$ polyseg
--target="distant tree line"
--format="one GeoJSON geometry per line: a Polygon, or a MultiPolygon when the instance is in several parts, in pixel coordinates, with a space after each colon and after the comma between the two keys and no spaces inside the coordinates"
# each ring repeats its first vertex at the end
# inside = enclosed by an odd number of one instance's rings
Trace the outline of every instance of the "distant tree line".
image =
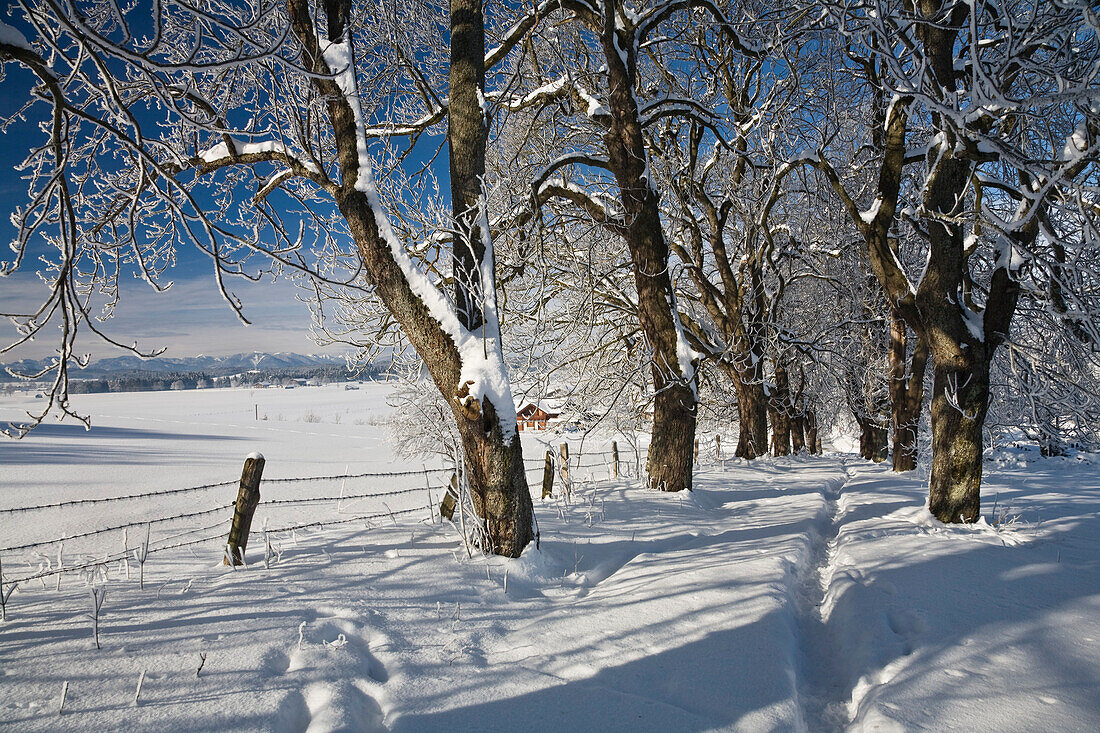
{"type": "Polygon", "coordinates": [[[262,385],[286,386],[300,379],[314,380],[322,384],[360,379],[375,379],[381,377],[381,369],[373,365],[358,371],[353,371],[341,366],[314,366],[251,370],[247,372],[228,375],[218,375],[205,371],[173,371],[167,372],[137,371],[96,379],[73,379],[69,387],[72,394],[88,394],[122,392],[185,390],[209,388],[251,387],[262,385]]]}

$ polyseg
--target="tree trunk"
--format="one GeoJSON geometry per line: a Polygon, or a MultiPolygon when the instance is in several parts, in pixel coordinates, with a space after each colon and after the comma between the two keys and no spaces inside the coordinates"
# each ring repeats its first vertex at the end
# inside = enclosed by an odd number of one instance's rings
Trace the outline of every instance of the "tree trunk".
{"type": "Polygon", "coordinates": [[[735,455],[746,460],[751,460],[766,454],[768,447],[768,403],[763,381],[762,375],[754,375],[751,370],[739,370],[730,365],[722,363],[723,369],[734,384],[738,402],[739,432],[735,455]]]}
{"type": "Polygon", "coordinates": [[[923,398],[923,380],[928,358],[928,349],[923,339],[916,339],[911,360],[907,359],[907,330],[905,322],[895,313],[891,320],[890,367],[890,392],[893,439],[892,461],[895,473],[916,470],[918,454],[918,431],[923,398]]]}
{"type": "Polygon", "coordinates": [[[695,365],[681,363],[683,338],[668,266],[670,253],[661,220],[659,201],[648,166],[648,157],[634,91],[637,59],[633,45],[622,40],[616,25],[613,3],[606,3],[601,40],[605,56],[611,121],[604,140],[608,155],[608,167],[616,179],[625,216],[624,238],[630,250],[637,293],[639,322],[652,356],[651,371],[655,397],[653,431],[647,459],[649,486],[666,491],[678,491],[692,487],[692,456],[697,414],[697,398],[693,381],[695,365]]]}
{"type": "MultiPolygon", "coordinates": [[[[943,522],[973,522],[979,518],[982,468],[982,430],[989,403],[989,369],[996,348],[1008,335],[1019,297],[1019,274],[1009,272],[1010,258],[994,264],[982,309],[971,300],[974,287],[962,228],[958,221],[959,206],[972,179],[974,163],[956,154],[959,142],[952,121],[933,114],[932,123],[938,134],[926,152],[930,173],[924,185],[922,206],[927,213],[928,261],[915,296],[924,338],[928,343],[934,362],[934,389],[931,406],[933,456],[929,490],[929,510],[943,522]],[[972,318],[979,312],[981,321],[976,329],[972,318]]],[[[967,14],[964,6],[955,6],[948,18],[942,12],[943,0],[924,0],[920,13],[929,20],[918,26],[918,36],[928,56],[931,86],[954,98],[958,88],[955,70],[954,42],[965,27],[967,14]]],[[[1039,216],[1005,234],[1025,251],[1037,236],[1039,216]]]]}
{"type": "MultiPolygon", "coordinates": [[[[363,168],[358,147],[359,133],[352,101],[334,81],[319,75],[314,82],[327,99],[326,106],[338,145],[337,158],[341,172],[341,188],[333,195],[348,225],[367,278],[424,363],[438,389],[451,408],[464,448],[473,503],[487,530],[487,551],[516,558],[534,537],[532,503],[523,468],[522,455],[513,412],[502,417],[490,400],[469,395],[470,383],[462,383],[463,357],[452,326],[446,328],[427,303],[435,295],[413,286],[407,271],[416,266],[404,259],[404,252],[379,229],[384,216],[359,182],[370,181],[370,168],[363,168]]],[[[480,1],[458,0],[454,24],[461,41],[452,45],[453,63],[462,72],[452,79],[450,123],[463,131],[452,135],[452,162],[460,163],[452,173],[452,186],[463,193],[453,203],[460,236],[468,238],[465,247],[456,241],[455,249],[477,253],[481,279],[477,290],[480,306],[457,314],[464,329],[478,323],[488,369],[496,372],[486,378],[508,383],[501,350],[491,259],[485,248],[486,237],[465,224],[475,223],[484,171],[484,139],[487,131],[479,100],[484,77],[483,42],[471,37],[480,33],[480,1]]],[[[292,21],[296,35],[320,65],[319,74],[331,74],[317,49],[317,35],[306,3],[291,3],[292,21]]],[[[330,2],[326,2],[329,19],[329,41],[340,40],[351,3],[330,2]]]]}
{"type": "Polygon", "coordinates": [[[956,368],[940,365],[948,359],[937,360],[931,406],[933,453],[929,492],[929,510],[941,521],[951,523],[977,521],[980,511],[980,485],[982,474],[982,429],[989,402],[989,370],[983,354],[978,354],[974,361],[956,368]]]}
{"type": "Polygon", "coordinates": [[[774,389],[771,398],[772,440],[772,451],[774,456],[782,456],[789,455],[791,451],[790,437],[791,433],[789,399],[789,382],[786,369],[781,366],[776,366],[774,374],[774,389]]]}
{"type": "MultiPolygon", "coordinates": [[[[460,323],[471,332],[481,331],[483,339],[496,337],[495,349],[501,349],[490,238],[483,217],[485,202],[485,157],[488,132],[487,110],[484,105],[485,57],[484,21],[482,0],[450,0],[450,51],[448,120],[449,170],[455,233],[452,250],[455,304],[460,323]]],[[[463,444],[469,485],[475,511],[484,522],[489,552],[516,557],[532,538],[533,509],[524,469],[521,444],[513,417],[505,425],[490,400],[467,401],[466,384],[451,385],[443,393],[455,414],[463,444]]],[[[505,379],[502,353],[499,370],[505,379]]]]}
{"type": "Polygon", "coordinates": [[[804,451],[806,447],[804,417],[796,411],[790,418],[790,424],[791,446],[792,452],[796,454],[804,451]]]}
{"type": "Polygon", "coordinates": [[[482,549],[492,553],[517,558],[524,548],[533,538],[533,508],[525,473],[519,432],[514,431],[510,441],[503,438],[502,425],[490,401],[484,399],[481,420],[468,420],[465,415],[456,415],[464,448],[470,489],[475,511],[484,522],[489,546],[482,549]]]}
{"type": "Polygon", "coordinates": [[[805,416],[805,427],[806,443],[807,449],[810,454],[817,455],[821,453],[820,449],[816,413],[812,410],[807,410],[805,416]]]}
{"type": "Polygon", "coordinates": [[[885,461],[888,455],[889,439],[889,430],[884,426],[874,424],[871,429],[870,460],[876,463],[880,463],[885,461]]]}
{"type": "Polygon", "coordinates": [[[485,246],[480,224],[480,206],[483,201],[487,131],[486,111],[482,108],[481,101],[484,90],[484,20],[481,0],[450,0],[450,49],[448,127],[449,171],[453,221],[455,229],[452,251],[455,303],[460,322],[471,331],[482,325],[484,318],[484,298],[490,296],[481,280],[481,264],[485,255],[485,246]]]}
{"type": "Polygon", "coordinates": [[[647,458],[650,487],[665,491],[691,490],[692,461],[696,426],[695,397],[694,391],[687,385],[671,385],[655,394],[654,425],[647,458]]]}
{"type": "Polygon", "coordinates": [[[860,430],[860,454],[861,458],[879,463],[884,461],[887,455],[888,447],[888,432],[886,428],[880,425],[872,417],[856,415],[856,420],[860,430]]]}

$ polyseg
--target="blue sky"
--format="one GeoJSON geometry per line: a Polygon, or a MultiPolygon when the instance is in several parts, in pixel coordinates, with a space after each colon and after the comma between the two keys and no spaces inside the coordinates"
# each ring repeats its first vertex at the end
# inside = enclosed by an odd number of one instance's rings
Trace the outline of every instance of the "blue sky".
{"type": "MultiPolygon", "coordinates": [[[[307,354],[322,351],[309,336],[310,316],[307,306],[296,299],[294,286],[288,283],[253,284],[242,279],[230,281],[230,290],[243,300],[251,326],[243,326],[219,294],[211,272],[210,261],[204,256],[184,248],[169,276],[174,283],[167,293],[157,294],[138,280],[128,280],[124,286],[122,304],[106,327],[110,334],[124,343],[138,342],[143,349],[167,348],[166,355],[180,357],[198,354],[220,355],[254,351],[288,351],[307,354]]],[[[26,185],[16,168],[32,144],[39,144],[43,138],[33,119],[13,123],[3,135],[3,153],[0,157],[0,239],[7,245],[16,234],[9,215],[27,200],[26,185]]],[[[32,312],[43,300],[45,289],[36,273],[41,263],[29,256],[15,275],[0,279],[0,312],[32,312]]],[[[32,76],[24,70],[9,63],[0,86],[0,114],[5,116],[17,110],[27,100],[32,76]]],[[[24,358],[38,359],[52,354],[57,345],[44,336],[16,351],[0,356],[0,363],[24,358]]],[[[90,335],[79,346],[95,358],[117,356],[122,352],[90,335]]],[[[0,323],[0,338],[5,346],[17,336],[13,327],[5,321],[0,323]]],[[[0,253],[0,261],[9,261],[13,255],[6,245],[0,253]]],[[[46,110],[45,104],[35,107],[40,113],[46,110]]]]}
{"type": "MultiPolygon", "coordinates": [[[[169,292],[157,294],[142,282],[126,276],[120,305],[104,329],[123,344],[137,342],[144,350],[167,348],[166,355],[180,357],[196,354],[218,355],[252,351],[291,351],[295,352],[342,351],[344,347],[320,348],[310,335],[311,315],[292,284],[267,280],[258,285],[243,279],[228,280],[228,289],[243,301],[245,314],[253,324],[245,327],[222,299],[215,282],[209,257],[186,245],[176,251],[176,263],[162,280],[174,282],[169,292]]],[[[26,186],[15,166],[22,161],[30,147],[45,140],[36,118],[12,123],[3,135],[3,152],[0,156],[0,241],[11,242],[16,234],[8,219],[15,208],[27,201],[26,186]]],[[[42,265],[34,256],[25,258],[20,272],[8,278],[0,278],[0,312],[33,312],[44,298],[45,290],[36,272],[42,265]]],[[[27,99],[35,77],[17,64],[6,64],[0,87],[0,119],[20,109],[27,99]]],[[[440,141],[438,135],[425,135],[403,165],[414,171],[433,156],[440,141]]],[[[51,355],[57,345],[42,337],[35,342],[0,357],[0,362],[51,355]]],[[[97,358],[119,355],[120,351],[87,333],[79,348],[97,358]]],[[[447,199],[447,152],[445,147],[430,165],[447,199]]],[[[5,346],[15,338],[14,327],[0,321],[0,345],[5,346]]],[[[32,110],[40,116],[48,113],[47,105],[39,102],[32,110]]],[[[11,259],[12,253],[6,248],[0,252],[0,263],[11,259]]],[[[266,265],[256,261],[250,271],[266,265]]],[[[19,26],[19,19],[6,19],[19,26]]]]}

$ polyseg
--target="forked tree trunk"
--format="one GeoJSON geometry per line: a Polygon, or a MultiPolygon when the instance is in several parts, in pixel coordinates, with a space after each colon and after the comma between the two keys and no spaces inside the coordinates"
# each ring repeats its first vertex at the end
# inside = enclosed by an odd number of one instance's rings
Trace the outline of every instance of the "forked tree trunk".
{"type": "Polygon", "coordinates": [[[470,486],[475,506],[485,523],[489,544],[484,550],[516,558],[533,538],[533,508],[522,464],[520,441],[514,425],[504,425],[489,400],[462,400],[461,359],[453,340],[432,316],[422,300],[412,291],[381,236],[366,196],[356,191],[342,198],[339,203],[379,297],[402,326],[404,332],[422,359],[441,394],[451,407],[465,451],[470,486]],[[505,440],[506,430],[512,436],[505,440]]]}
{"type": "Polygon", "coordinates": [[[980,511],[980,486],[982,475],[982,430],[989,403],[989,365],[978,354],[978,359],[958,369],[936,365],[931,410],[933,452],[929,494],[929,510],[941,521],[951,523],[977,521],[980,511]]]}
{"type": "Polygon", "coordinates": [[[927,346],[923,339],[917,338],[911,359],[907,355],[907,334],[906,323],[895,313],[891,320],[890,369],[890,383],[891,417],[893,436],[892,460],[894,472],[905,472],[915,470],[917,466],[918,450],[918,431],[924,394],[924,374],[929,354],[927,346]]]}
{"type": "MultiPolygon", "coordinates": [[[[317,75],[313,82],[324,97],[337,145],[337,159],[341,173],[341,188],[333,194],[356,245],[367,278],[424,363],[439,391],[451,407],[465,449],[469,481],[475,509],[486,524],[487,551],[516,558],[534,537],[532,504],[523,468],[520,444],[513,418],[502,419],[489,399],[473,399],[462,379],[463,357],[453,336],[429,308],[425,297],[433,297],[413,287],[408,274],[411,262],[398,263],[396,250],[380,229],[381,214],[359,182],[370,175],[360,156],[357,122],[351,99],[331,77],[342,70],[328,68],[320,51],[310,5],[300,0],[291,0],[289,7],[294,31],[317,75]]],[[[477,93],[484,80],[483,42],[469,36],[479,34],[480,0],[459,0],[458,16],[466,26],[455,31],[466,40],[451,49],[459,56],[451,61],[461,72],[451,91],[450,120],[465,132],[453,136],[454,156],[470,164],[451,175],[463,178],[462,194],[455,204],[458,222],[472,222],[468,192],[475,189],[468,179],[483,177],[485,125],[477,93]]],[[[488,377],[508,382],[499,345],[499,323],[494,314],[481,332],[488,355],[496,357],[498,373],[488,377]]],[[[326,0],[329,41],[338,42],[343,35],[351,3],[326,0]]],[[[465,327],[481,322],[486,303],[458,314],[465,327]]],[[[484,253],[483,239],[466,226],[466,251],[484,253]]],[[[481,299],[495,297],[491,266],[482,271],[489,279],[478,284],[481,299]]]]}

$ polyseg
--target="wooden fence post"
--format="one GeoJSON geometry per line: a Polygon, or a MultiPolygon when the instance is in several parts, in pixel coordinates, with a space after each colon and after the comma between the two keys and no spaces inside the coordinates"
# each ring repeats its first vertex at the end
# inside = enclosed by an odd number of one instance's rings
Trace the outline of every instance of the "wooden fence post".
{"type": "Polygon", "coordinates": [[[457,473],[453,473],[450,482],[450,487],[445,494],[440,506],[441,522],[442,524],[442,519],[453,520],[453,514],[457,504],[458,490],[458,480],[457,473]]]}
{"type": "Polygon", "coordinates": [[[716,455],[716,459],[720,461],[722,457],[721,446],[721,439],[719,434],[715,434],[716,455]]]}
{"type": "Polygon", "coordinates": [[[567,441],[560,444],[560,453],[561,463],[560,468],[563,485],[563,493],[567,501],[569,500],[571,491],[571,483],[569,465],[569,450],[567,441]]]}
{"type": "Polygon", "coordinates": [[[242,565],[254,513],[260,499],[259,488],[265,461],[261,453],[252,453],[246,458],[240,482],[233,520],[227,544],[227,551],[222,563],[228,565],[231,557],[233,565],[242,565]]]}
{"type": "Polygon", "coordinates": [[[552,496],[553,482],[553,451],[548,449],[545,455],[545,460],[542,484],[542,491],[541,498],[545,499],[552,496]]]}
{"type": "Polygon", "coordinates": [[[619,453],[618,446],[616,441],[612,441],[612,478],[619,478],[619,453]]]}

